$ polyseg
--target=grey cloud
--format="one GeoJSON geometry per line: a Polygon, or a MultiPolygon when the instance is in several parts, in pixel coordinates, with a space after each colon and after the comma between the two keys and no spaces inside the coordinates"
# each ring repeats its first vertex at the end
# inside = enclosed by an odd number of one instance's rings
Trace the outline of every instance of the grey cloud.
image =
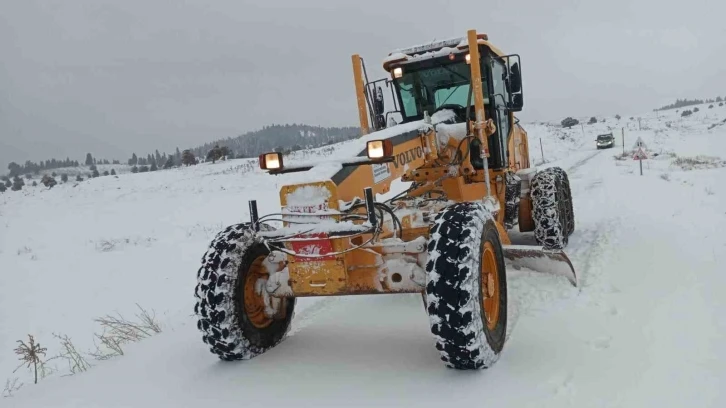
{"type": "Polygon", "coordinates": [[[198,1],[144,0],[108,1],[89,0],[59,1],[6,0],[0,4],[0,89],[0,165],[5,169],[7,162],[70,156],[81,161],[87,150],[100,157],[126,159],[132,152],[167,151],[234,135],[271,123],[298,122],[326,125],[358,124],[349,55],[359,53],[365,58],[371,77],[383,76],[380,61],[393,49],[464,34],[471,27],[489,33],[491,40],[505,51],[522,55],[526,97],[522,120],[549,120],[571,115],[606,115],[643,113],[675,97],[707,97],[726,94],[726,79],[723,75],[725,44],[722,20],[726,4],[697,0],[670,5],[655,0],[595,2],[560,0],[547,2],[475,1],[388,1],[344,2],[339,0],[279,1],[198,1]]]}

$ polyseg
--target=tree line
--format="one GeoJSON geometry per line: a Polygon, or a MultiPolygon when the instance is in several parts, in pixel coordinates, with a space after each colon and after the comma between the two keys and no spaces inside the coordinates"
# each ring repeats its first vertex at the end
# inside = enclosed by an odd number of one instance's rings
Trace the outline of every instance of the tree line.
{"type": "Polygon", "coordinates": [[[653,110],[655,111],[660,111],[680,108],[688,106],[697,105],[708,103],[718,103],[722,102],[726,99],[719,96],[714,99],[705,99],[707,100],[699,99],[694,99],[690,100],[685,98],[683,99],[678,99],[673,103],[653,110]]]}
{"type": "MultiPolygon", "coordinates": [[[[177,147],[173,153],[160,152],[157,148],[153,153],[138,155],[134,152],[125,162],[130,167],[132,172],[144,172],[175,167],[194,165],[200,162],[242,158],[251,158],[270,151],[286,152],[320,147],[352,139],[360,136],[360,129],[356,127],[328,127],[299,124],[273,124],[254,131],[189,148],[182,151],[177,147]]],[[[121,165],[121,160],[96,159],[92,153],[86,153],[85,160],[81,162],[68,158],[42,160],[38,163],[29,160],[22,164],[13,162],[8,165],[9,172],[1,184],[9,188],[16,177],[22,182],[22,176],[46,173],[56,169],[88,166],[90,173],[87,177],[97,177],[101,175],[97,169],[96,165],[121,165]]],[[[20,181],[17,187],[22,188],[20,181]]],[[[55,174],[49,175],[54,178],[55,174]]]]}

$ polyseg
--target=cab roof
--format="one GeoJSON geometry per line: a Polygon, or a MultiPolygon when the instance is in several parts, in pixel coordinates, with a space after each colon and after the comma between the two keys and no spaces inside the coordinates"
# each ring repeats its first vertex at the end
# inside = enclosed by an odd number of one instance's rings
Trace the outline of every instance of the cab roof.
{"type": "MultiPolygon", "coordinates": [[[[383,60],[383,67],[388,73],[395,66],[400,66],[419,61],[464,53],[468,51],[468,42],[467,37],[457,37],[448,39],[437,41],[394,50],[383,60]]],[[[495,46],[489,42],[487,34],[481,33],[477,35],[477,44],[485,46],[498,56],[504,56],[505,54],[495,46]]]]}

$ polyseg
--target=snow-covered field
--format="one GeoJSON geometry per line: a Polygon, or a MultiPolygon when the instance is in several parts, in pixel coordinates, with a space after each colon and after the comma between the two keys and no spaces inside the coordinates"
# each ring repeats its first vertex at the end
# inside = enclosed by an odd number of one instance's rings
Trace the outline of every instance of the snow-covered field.
{"type": "MultiPolygon", "coordinates": [[[[278,187],[306,175],[267,176],[239,160],[140,174],[126,174],[58,185],[51,189],[26,186],[23,191],[0,194],[0,387],[9,379],[0,407],[69,407],[252,406],[442,406],[454,403],[470,406],[605,407],[726,407],[726,352],[721,348],[726,342],[726,274],[726,166],[726,107],[704,107],[686,119],[674,110],[643,115],[641,121],[610,118],[596,124],[563,129],[558,125],[526,124],[533,160],[546,166],[557,165],[569,171],[577,226],[567,250],[579,277],[580,287],[574,288],[563,279],[531,272],[509,270],[511,335],[499,362],[490,371],[462,372],[446,369],[438,358],[419,295],[371,296],[299,300],[291,336],[275,349],[253,360],[226,364],[208,352],[195,325],[193,292],[199,261],[213,235],[226,225],[248,220],[247,199],[257,199],[262,214],[278,209],[278,187]],[[70,376],[66,359],[50,360],[48,366],[56,370],[35,384],[29,370],[22,366],[12,350],[31,333],[51,358],[63,350],[54,334],[68,335],[81,354],[94,350],[94,334],[102,329],[93,319],[118,312],[130,319],[138,310],[136,304],[155,312],[163,332],[123,347],[124,355],[101,361],[85,356],[92,368],[70,376]],[[631,151],[638,136],[645,142],[650,158],[643,162],[643,176],[631,151]],[[595,135],[612,131],[617,140],[614,149],[595,150],[595,135]],[[623,126],[627,156],[621,158],[623,126]]],[[[297,156],[307,161],[350,149],[350,143],[297,156]]],[[[532,239],[515,233],[516,240],[532,239]]]]}

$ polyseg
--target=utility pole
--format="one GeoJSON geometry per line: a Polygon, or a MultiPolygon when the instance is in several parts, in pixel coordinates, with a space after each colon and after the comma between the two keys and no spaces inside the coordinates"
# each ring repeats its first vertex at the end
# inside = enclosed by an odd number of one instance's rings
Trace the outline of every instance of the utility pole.
{"type": "Polygon", "coordinates": [[[624,127],[622,127],[622,141],[623,155],[625,154],[625,150],[624,137],[624,127]]]}
{"type": "Polygon", "coordinates": [[[543,165],[545,162],[543,151],[542,141],[541,138],[539,138],[541,150],[542,160],[543,165]]]}

